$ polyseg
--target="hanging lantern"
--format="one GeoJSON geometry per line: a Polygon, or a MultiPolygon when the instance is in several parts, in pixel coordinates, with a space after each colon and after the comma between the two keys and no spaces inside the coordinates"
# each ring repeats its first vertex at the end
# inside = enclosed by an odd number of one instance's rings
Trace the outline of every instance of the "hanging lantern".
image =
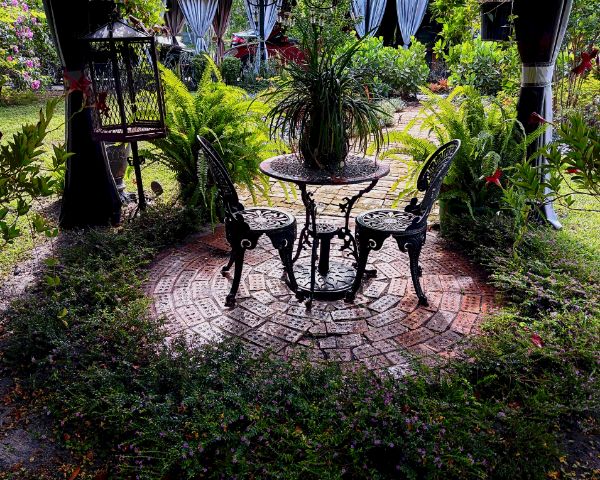
{"type": "Polygon", "coordinates": [[[481,20],[481,38],[485,41],[508,41],[510,38],[511,30],[512,0],[480,0],[481,20]]]}
{"type": "Polygon", "coordinates": [[[90,82],[89,104],[93,112],[93,138],[98,141],[115,142],[128,142],[132,143],[133,165],[135,169],[139,200],[139,208],[143,210],[146,204],[143,191],[137,141],[166,137],[165,109],[157,60],[155,41],[153,36],[135,29],[120,20],[114,20],[82,39],[87,43],[87,72],[90,82]]]}

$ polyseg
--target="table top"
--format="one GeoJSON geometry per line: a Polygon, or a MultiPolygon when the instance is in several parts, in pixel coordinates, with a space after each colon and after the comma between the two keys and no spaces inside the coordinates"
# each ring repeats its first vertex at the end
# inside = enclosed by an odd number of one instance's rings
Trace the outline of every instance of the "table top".
{"type": "Polygon", "coordinates": [[[332,172],[307,168],[301,158],[296,154],[287,154],[271,158],[264,161],[260,164],[260,170],[268,176],[280,180],[298,184],[319,185],[341,185],[354,184],[375,181],[389,174],[390,170],[389,166],[371,159],[354,155],[348,155],[346,162],[338,169],[332,172]]]}

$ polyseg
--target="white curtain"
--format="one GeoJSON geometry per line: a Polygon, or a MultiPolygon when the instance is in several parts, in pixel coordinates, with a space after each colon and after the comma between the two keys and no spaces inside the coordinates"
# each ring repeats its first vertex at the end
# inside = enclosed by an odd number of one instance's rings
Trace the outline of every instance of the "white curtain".
{"type": "MultiPolygon", "coordinates": [[[[265,5],[265,26],[264,24],[265,41],[269,38],[276,23],[280,9],[282,4],[282,0],[263,0],[265,5]]],[[[259,0],[245,0],[244,4],[251,29],[252,29],[259,33],[259,0]]]]}
{"type": "MultiPolygon", "coordinates": [[[[269,39],[277,20],[282,4],[282,0],[245,0],[244,3],[250,26],[259,36],[260,32],[259,17],[260,13],[259,2],[263,2],[265,10],[264,33],[265,41],[269,39]]],[[[256,55],[254,67],[258,71],[263,60],[268,59],[268,52],[265,44],[265,48],[261,55],[256,55]]],[[[259,44],[258,48],[262,48],[259,44]]]]}
{"type": "Polygon", "coordinates": [[[179,0],[179,4],[189,26],[195,38],[195,49],[197,53],[203,52],[207,50],[208,46],[205,40],[205,36],[212,24],[217,8],[218,0],[179,0]]]}
{"type": "Polygon", "coordinates": [[[375,34],[381,24],[384,14],[386,6],[386,0],[352,0],[351,5],[351,14],[356,23],[356,30],[359,36],[363,37],[368,33],[371,35],[375,34]],[[368,32],[366,30],[366,19],[367,3],[369,6],[370,14],[368,32]]]}
{"type": "Polygon", "coordinates": [[[404,46],[407,47],[410,43],[410,38],[417,33],[427,10],[428,0],[396,0],[398,22],[404,46]]]}

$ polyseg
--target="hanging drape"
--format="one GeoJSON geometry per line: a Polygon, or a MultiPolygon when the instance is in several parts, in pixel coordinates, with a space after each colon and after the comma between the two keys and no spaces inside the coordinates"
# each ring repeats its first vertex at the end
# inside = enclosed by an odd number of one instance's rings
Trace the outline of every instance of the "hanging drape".
{"type": "Polygon", "coordinates": [[[217,64],[220,64],[224,54],[225,50],[224,36],[228,27],[230,20],[231,9],[233,0],[219,0],[215,16],[213,20],[213,28],[216,38],[216,52],[215,59],[217,64]]]}
{"type": "MultiPolygon", "coordinates": [[[[263,0],[265,7],[265,39],[268,39],[277,21],[277,18],[282,4],[282,0],[263,0]]],[[[244,1],[246,12],[251,28],[257,32],[259,32],[259,26],[258,22],[259,14],[259,2],[262,0],[246,0],[244,1]]]]}
{"type": "Polygon", "coordinates": [[[178,2],[178,0],[166,0],[165,4],[166,10],[164,17],[165,24],[171,33],[173,43],[176,44],[176,40],[175,37],[180,34],[182,30],[185,23],[185,18],[178,2]]]}
{"type": "MultiPolygon", "coordinates": [[[[515,25],[515,32],[518,48],[522,63],[522,75],[520,95],[517,108],[518,117],[529,134],[539,127],[538,117],[532,114],[536,113],[550,123],[553,119],[552,100],[552,81],[555,63],[564,38],[572,5],[572,0],[514,0],[513,11],[516,16],[515,25]]],[[[552,141],[552,129],[549,125],[544,135],[529,148],[530,154],[552,141]]],[[[547,203],[544,207],[544,213],[548,221],[557,228],[561,227],[552,205],[547,203]]],[[[537,164],[541,164],[546,160],[541,157],[536,160],[537,164]]]]}
{"type": "MultiPolygon", "coordinates": [[[[265,12],[264,31],[264,41],[268,40],[277,21],[278,15],[281,8],[282,0],[245,0],[244,3],[250,27],[258,33],[260,33],[259,17],[260,15],[260,4],[264,5],[265,12]]],[[[259,55],[255,64],[255,68],[259,70],[262,59],[268,58],[268,53],[266,49],[262,53],[262,58],[259,55]]]]}
{"type": "Polygon", "coordinates": [[[204,52],[209,48],[205,40],[205,36],[212,24],[218,4],[218,0],[179,0],[180,7],[191,30],[195,38],[195,49],[197,53],[204,52]]]}
{"type": "Polygon", "coordinates": [[[352,0],[351,5],[351,14],[356,23],[355,29],[360,37],[364,37],[366,34],[373,35],[375,34],[381,24],[385,11],[387,0],[352,0]]]}
{"type": "Polygon", "coordinates": [[[409,47],[411,37],[416,34],[422,22],[427,10],[428,0],[396,0],[396,3],[398,22],[404,46],[409,47]]]}

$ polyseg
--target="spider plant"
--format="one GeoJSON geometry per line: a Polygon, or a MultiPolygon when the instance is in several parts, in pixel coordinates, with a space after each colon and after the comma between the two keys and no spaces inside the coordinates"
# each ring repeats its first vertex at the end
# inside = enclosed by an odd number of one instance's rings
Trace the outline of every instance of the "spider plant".
{"type": "Polygon", "coordinates": [[[323,41],[322,27],[314,24],[309,24],[301,29],[301,42],[305,55],[305,61],[300,64],[291,63],[285,67],[284,73],[269,97],[276,102],[267,115],[270,123],[271,136],[278,133],[299,151],[306,165],[311,168],[334,170],[344,162],[351,147],[360,152],[365,153],[369,144],[373,141],[374,151],[378,152],[383,142],[383,135],[379,121],[380,109],[372,99],[362,79],[349,68],[352,58],[362,43],[359,39],[340,51],[335,44],[323,41]]]}

